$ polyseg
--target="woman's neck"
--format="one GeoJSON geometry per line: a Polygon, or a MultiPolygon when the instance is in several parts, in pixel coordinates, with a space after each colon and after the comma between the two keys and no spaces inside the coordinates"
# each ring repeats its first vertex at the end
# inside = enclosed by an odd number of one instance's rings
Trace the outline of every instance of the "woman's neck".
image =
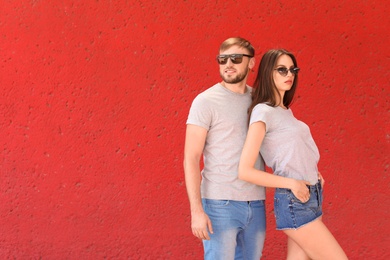
{"type": "Polygon", "coordinates": [[[279,106],[284,109],[288,109],[287,108],[283,103],[284,96],[285,92],[283,91],[278,91],[275,96],[276,100],[276,105],[279,106]]]}

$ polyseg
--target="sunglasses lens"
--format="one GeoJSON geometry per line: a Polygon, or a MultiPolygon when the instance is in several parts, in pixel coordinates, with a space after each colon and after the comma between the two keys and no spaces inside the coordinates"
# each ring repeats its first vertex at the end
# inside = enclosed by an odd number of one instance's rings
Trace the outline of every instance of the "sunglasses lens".
{"type": "Polygon", "coordinates": [[[295,68],[291,70],[292,74],[296,75],[296,73],[297,75],[300,69],[299,68],[295,68]]]}
{"type": "Polygon", "coordinates": [[[229,57],[221,55],[217,56],[217,62],[222,65],[227,63],[227,61],[229,57]]]}
{"type": "Polygon", "coordinates": [[[295,77],[296,73],[297,75],[300,69],[298,68],[293,68],[289,69],[281,67],[282,68],[278,68],[276,69],[280,75],[285,76],[287,76],[289,71],[290,71],[295,77]]]}
{"type": "Polygon", "coordinates": [[[231,61],[235,64],[240,64],[242,62],[243,58],[243,56],[241,55],[234,55],[236,56],[231,56],[231,61]]]}
{"type": "Polygon", "coordinates": [[[278,68],[277,70],[280,75],[285,76],[288,74],[288,69],[286,68],[278,68]]]}
{"type": "Polygon", "coordinates": [[[233,54],[229,55],[218,55],[217,58],[217,62],[221,65],[222,65],[226,64],[229,58],[233,64],[238,64],[242,63],[243,59],[243,55],[241,54],[233,54]]]}

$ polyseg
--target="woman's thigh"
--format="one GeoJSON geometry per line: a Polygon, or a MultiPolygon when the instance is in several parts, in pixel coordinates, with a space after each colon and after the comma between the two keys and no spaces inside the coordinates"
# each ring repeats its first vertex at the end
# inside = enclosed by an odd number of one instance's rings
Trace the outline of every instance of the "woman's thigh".
{"type": "Polygon", "coordinates": [[[334,260],[341,259],[348,259],[343,250],[337,241],[325,225],[320,218],[297,229],[293,229],[283,230],[287,236],[295,241],[306,253],[310,258],[315,259],[330,259],[334,260]]]}

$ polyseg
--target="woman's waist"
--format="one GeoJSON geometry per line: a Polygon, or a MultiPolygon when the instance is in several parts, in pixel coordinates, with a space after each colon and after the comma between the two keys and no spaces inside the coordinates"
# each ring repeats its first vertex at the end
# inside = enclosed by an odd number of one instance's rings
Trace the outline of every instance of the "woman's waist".
{"type": "MultiPolygon", "coordinates": [[[[310,192],[313,191],[318,191],[322,189],[320,181],[318,181],[318,182],[312,185],[306,185],[310,192]]],[[[291,191],[291,189],[285,188],[276,188],[275,191],[277,193],[290,193],[291,191]]]]}
{"type": "Polygon", "coordinates": [[[309,171],[304,172],[283,170],[277,170],[277,168],[274,172],[274,174],[279,176],[300,180],[308,181],[311,185],[315,185],[318,181],[319,174],[317,170],[316,169],[309,171]]]}

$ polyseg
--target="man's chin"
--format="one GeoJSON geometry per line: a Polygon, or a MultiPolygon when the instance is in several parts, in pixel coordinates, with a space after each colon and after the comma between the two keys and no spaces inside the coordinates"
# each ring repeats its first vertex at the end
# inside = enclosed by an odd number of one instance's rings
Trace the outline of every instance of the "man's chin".
{"type": "Polygon", "coordinates": [[[223,79],[224,81],[225,82],[229,84],[236,84],[240,83],[244,81],[244,79],[223,79]]]}
{"type": "Polygon", "coordinates": [[[221,75],[222,78],[224,82],[228,83],[229,84],[236,84],[240,83],[244,81],[246,77],[246,75],[242,75],[234,78],[228,78],[221,75]]]}

